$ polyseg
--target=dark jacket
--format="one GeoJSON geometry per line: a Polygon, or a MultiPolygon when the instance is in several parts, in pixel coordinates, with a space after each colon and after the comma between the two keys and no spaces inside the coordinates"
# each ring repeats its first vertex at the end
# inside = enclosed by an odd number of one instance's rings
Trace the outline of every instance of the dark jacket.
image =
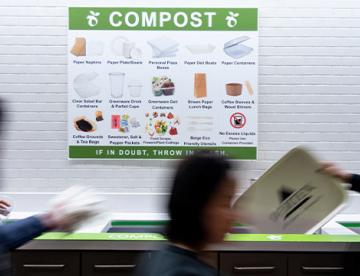
{"type": "Polygon", "coordinates": [[[35,216],[31,217],[7,224],[0,225],[0,276],[8,275],[9,270],[8,253],[9,251],[18,247],[38,236],[45,231],[48,230],[41,222],[39,218],[35,216]]]}
{"type": "Polygon", "coordinates": [[[351,190],[355,191],[360,192],[360,175],[356,174],[353,174],[349,182],[351,184],[352,184],[351,190]]]}
{"type": "Polygon", "coordinates": [[[162,250],[156,253],[154,257],[149,261],[141,262],[135,274],[137,276],[205,276],[217,276],[218,274],[217,270],[199,259],[196,253],[173,245],[169,245],[162,250]]]}

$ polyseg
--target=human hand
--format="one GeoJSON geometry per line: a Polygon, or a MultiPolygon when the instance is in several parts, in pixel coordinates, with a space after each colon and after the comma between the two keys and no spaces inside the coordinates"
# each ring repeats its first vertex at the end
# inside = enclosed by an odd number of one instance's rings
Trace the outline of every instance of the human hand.
{"type": "Polygon", "coordinates": [[[11,211],[11,206],[10,202],[4,199],[0,199],[0,215],[7,216],[11,211]]]}
{"type": "Polygon", "coordinates": [[[100,204],[103,200],[90,189],[82,186],[73,186],[61,193],[50,202],[50,209],[42,218],[43,223],[49,228],[69,232],[73,231],[83,222],[100,213],[100,204]]]}
{"type": "Polygon", "coordinates": [[[343,170],[334,163],[330,162],[322,162],[321,165],[321,171],[342,181],[348,184],[351,178],[352,174],[347,172],[343,170]]]}

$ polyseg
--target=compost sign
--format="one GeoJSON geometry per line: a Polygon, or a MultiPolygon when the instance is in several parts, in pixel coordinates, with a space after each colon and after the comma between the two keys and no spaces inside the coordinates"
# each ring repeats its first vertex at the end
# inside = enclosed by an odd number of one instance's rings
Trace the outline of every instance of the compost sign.
{"type": "Polygon", "coordinates": [[[165,5],[161,7],[132,7],[129,0],[129,5],[120,7],[69,7],[68,58],[68,140],[69,158],[76,159],[176,159],[200,149],[208,149],[235,159],[257,159],[258,122],[257,112],[258,106],[258,12],[256,8],[221,7],[178,7],[165,5]]]}

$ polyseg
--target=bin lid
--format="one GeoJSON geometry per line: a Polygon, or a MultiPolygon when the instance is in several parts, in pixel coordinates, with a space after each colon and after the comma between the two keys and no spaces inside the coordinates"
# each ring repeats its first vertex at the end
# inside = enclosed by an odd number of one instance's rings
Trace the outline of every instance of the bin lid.
{"type": "Polygon", "coordinates": [[[289,234],[293,233],[304,234],[308,234],[313,233],[338,213],[344,207],[346,199],[346,193],[339,182],[331,176],[325,174],[320,171],[321,165],[306,149],[299,147],[290,151],[284,156],[267,171],[247,190],[236,200],[233,207],[237,210],[242,221],[251,224],[255,229],[261,233],[276,233],[289,234]]]}

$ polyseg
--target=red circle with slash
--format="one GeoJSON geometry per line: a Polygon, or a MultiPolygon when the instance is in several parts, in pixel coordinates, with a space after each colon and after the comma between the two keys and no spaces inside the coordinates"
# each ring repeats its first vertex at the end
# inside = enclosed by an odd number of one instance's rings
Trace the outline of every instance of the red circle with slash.
{"type": "Polygon", "coordinates": [[[230,123],[233,128],[243,128],[245,126],[246,122],[246,118],[244,114],[239,112],[235,113],[230,116],[230,123]]]}

